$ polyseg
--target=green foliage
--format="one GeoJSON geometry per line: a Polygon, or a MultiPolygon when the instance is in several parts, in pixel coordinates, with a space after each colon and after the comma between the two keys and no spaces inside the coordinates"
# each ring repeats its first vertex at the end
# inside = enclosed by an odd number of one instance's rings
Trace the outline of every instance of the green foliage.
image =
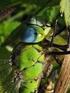
{"type": "Polygon", "coordinates": [[[6,83],[6,80],[10,73],[11,69],[10,65],[8,64],[9,62],[8,61],[10,53],[4,48],[1,48],[0,46],[0,74],[1,72],[0,77],[0,92],[3,93],[2,91],[6,90],[4,88],[4,86],[7,86],[3,84],[6,83]]]}
{"type": "Polygon", "coordinates": [[[4,92],[9,93],[18,93],[20,85],[20,81],[21,83],[20,79],[19,81],[15,80],[16,75],[16,71],[13,69],[12,69],[10,61],[9,63],[10,58],[11,52],[10,52],[4,47],[0,47],[0,53],[1,51],[0,56],[0,93],[6,93],[4,92]]]}
{"type": "Polygon", "coordinates": [[[19,26],[20,23],[16,21],[14,21],[7,19],[9,20],[3,21],[5,22],[0,23],[0,44],[4,42],[7,38],[17,26],[19,26]]]}
{"type": "Polygon", "coordinates": [[[52,1],[51,3],[49,0],[43,0],[45,1],[41,0],[42,1],[38,0],[19,0],[21,1],[17,0],[9,0],[11,1],[6,0],[2,0],[1,2],[0,0],[0,9],[2,9],[10,5],[22,4],[26,4],[37,5],[38,7],[51,6],[58,5],[60,0],[55,0],[57,1],[53,0],[52,1]]]}
{"type": "Polygon", "coordinates": [[[61,0],[60,7],[61,5],[61,12],[64,13],[66,24],[68,27],[70,24],[70,0],[61,0]]]}
{"type": "Polygon", "coordinates": [[[47,21],[49,23],[53,23],[55,21],[59,14],[59,6],[57,5],[58,6],[46,7],[41,11],[40,11],[38,15],[39,19],[47,21]]]}
{"type": "Polygon", "coordinates": [[[68,93],[70,93],[70,87],[67,92],[68,93]]]}

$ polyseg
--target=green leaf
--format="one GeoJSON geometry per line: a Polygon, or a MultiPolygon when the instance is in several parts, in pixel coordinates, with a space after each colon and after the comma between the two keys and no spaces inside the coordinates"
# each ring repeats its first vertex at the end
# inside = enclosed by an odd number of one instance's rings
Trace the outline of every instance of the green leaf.
{"type": "Polygon", "coordinates": [[[6,38],[10,35],[15,28],[19,26],[20,23],[17,21],[11,20],[7,19],[9,20],[4,21],[1,23],[0,24],[0,44],[4,42],[6,38]]]}
{"type": "Polygon", "coordinates": [[[1,51],[0,56],[0,93],[4,93],[2,91],[6,90],[5,89],[4,87],[6,82],[5,81],[8,76],[9,75],[11,70],[11,66],[9,64],[9,58],[10,54],[5,48],[1,48],[0,46],[0,53],[1,51]],[[5,82],[5,83],[4,84],[4,82],[5,82]]]}
{"type": "Polygon", "coordinates": [[[0,0],[0,9],[2,9],[10,5],[13,5],[21,3],[22,4],[29,4],[33,5],[33,4],[38,6],[39,8],[39,6],[41,7],[44,6],[42,7],[49,5],[50,6],[51,5],[55,5],[59,4],[59,1],[61,0],[55,0],[57,1],[53,0],[52,1],[51,3],[49,0],[0,0]]]}
{"type": "Polygon", "coordinates": [[[49,6],[51,7],[45,7],[42,11],[41,10],[37,16],[39,19],[46,21],[49,23],[51,23],[55,21],[59,13],[59,6],[51,6],[53,7],[49,6]]]}
{"type": "MultiPolygon", "coordinates": [[[[18,93],[19,88],[19,84],[20,80],[17,81],[19,82],[15,81],[14,82],[15,74],[15,70],[13,70],[11,65],[9,64],[9,60],[11,53],[4,47],[0,47],[0,53],[1,51],[0,56],[0,93],[6,93],[4,92],[9,93],[18,93]]],[[[16,76],[16,78],[17,78],[17,77],[16,76]]]]}
{"type": "Polygon", "coordinates": [[[62,14],[63,13],[64,13],[66,24],[68,27],[70,24],[70,0],[61,0],[60,5],[62,14]]]}

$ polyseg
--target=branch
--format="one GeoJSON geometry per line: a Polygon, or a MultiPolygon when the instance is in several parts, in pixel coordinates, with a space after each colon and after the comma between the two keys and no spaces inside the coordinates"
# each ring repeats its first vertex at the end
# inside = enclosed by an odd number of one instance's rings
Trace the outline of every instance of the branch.
{"type": "Polygon", "coordinates": [[[66,93],[70,85],[70,54],[68,55],[66,55],[63,62],[60,73],[59,77],[59,81],[58,79],[56,86],[55,91],[54,93],[66,93]]]}

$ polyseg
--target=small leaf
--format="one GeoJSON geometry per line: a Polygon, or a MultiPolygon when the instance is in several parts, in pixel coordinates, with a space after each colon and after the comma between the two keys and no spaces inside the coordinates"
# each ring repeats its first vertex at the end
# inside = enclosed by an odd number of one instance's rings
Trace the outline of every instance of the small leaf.
{"type": "Polygon", "coordinates": [[[20,25],[21,24],[17,21],[12,20],[14,21],[12,21],[8,19],[9,20],[4,21],[1,23],[0,24],[0,44],[4,42],[8,36],[12,33],[14,29],[20,25]]]}
{"type": "Polygon", "coordinates": [[[70,25],[70,0],[61,0],[60,6],[61,8],[61,12],[64,13],[66,24],[67,26],[70,25]]]}
{"type": "Polygon", "coordinates": [[[59,13],[59,6],[54,6],[52,7],[46,7],[40,12],[39,13],[37,16],[39,17],[39,19],[47,21],[49,23],[51,23],[55,21],[57,17],[57,16],[59,13]]]}

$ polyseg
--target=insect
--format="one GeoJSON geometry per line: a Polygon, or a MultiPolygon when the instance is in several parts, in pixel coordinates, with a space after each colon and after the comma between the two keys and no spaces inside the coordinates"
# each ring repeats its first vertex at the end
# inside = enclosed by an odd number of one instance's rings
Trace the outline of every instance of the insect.
{"type": "MultiPolygon", "coordinates": [[[[25,28],[25,32],[23,32],[19,38],[22,42],[19,43],[14,49],[12,53],[11,58],[12,66],[15,66],[15,68],[19,69],[19,74],[21,70],[23,76],[23,80],[21,85],[21,89],[20,87],[19,92],[22,88],[22,91],[19,93],[36,93],[36,91],[38,88],[42,72],[43,68],[44,64],[43,66],[44,60],[44,54],[42,52],[42,47],[36,44],[36,42],[40,42],[44,37],[45,36],[45,32],[44,34],[40,31],[44,31],[43,28],[42,28],[38,26],[33,24],[33,25],[31,24],[30,26],[29,24],[27,28],[25,28]],[[33,45],[29,43],[33,43],[35,45],[33,45]],[[44,36],[42,36],[43,34],[44,36]],[[31,89],[30,87],[31,85],[31,89]]],[[[17,76],[16,78],[18,78],[17,76]]]]}
{"type": "MultiPolygon", "coordinates": [[[[11,58],[12,65],[13,65],[21,71],[23,76],[23,80],[21,84],[21,86],[19,90],[20,93],[37,93],[39,85],[40,80],[42,76],[41,76],[43,72],[44,62],[46,53],[49,54],[59,54],[57,53],[61,54],[64,53],[64,55],[66,51],[58,52],[56,51],[55,53],[54,51],[50,52],[44,52],[44,48],[45,50],[48,44],[49,47],[56,47],[63,50],[63,47],[61,47],[65,45],[58,45],[54,43],[53,44],[53,39],[52,41],[52,45],[50,40],[49,42],[48,38],[47,40],[46,38],[49,32],[50,32],[50,28],[52,27],[47,27],[43,26],[43,24],[35,20],[37,19],[33,18],[30,20],[30,24],[29,21],[26,25],[25,23],[25,29],[24,27],[20,27],[22,28],[20,29],[22,34],[20,35],[19,36],[19,41],[21,41],[17,44],[12,53],[11,58]]],[[[19,33],[19,30],[18,31],[19,33]]]]}
{"type": "MultiPolygon", "coordinates": [[[[23,88],[22,92],[19,93],[29,93],[33,92],[34,93],[35,90],[37,90],[39,84],[40,78],[43,68],[44,58],[44,54],[41,54],[41,52],[38,52],[41,50],[38,51],[34,46],[30,45],[24,47],[22,47],[23,49],[22,48],[18,56],[17,55],[15,59],[14,59],[16,63],[15,66],[17,68],[21,71],[23,76],[23,80],[21,88],[23,88]]],[[[14,63],[13,64],[14,66],[14,63]]]]}

